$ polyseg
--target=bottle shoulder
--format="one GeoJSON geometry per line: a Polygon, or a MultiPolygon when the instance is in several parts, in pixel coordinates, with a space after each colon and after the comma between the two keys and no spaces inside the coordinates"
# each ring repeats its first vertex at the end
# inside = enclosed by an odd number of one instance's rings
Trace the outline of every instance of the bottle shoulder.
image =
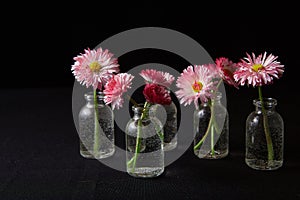
{"type": "MultiPolygon", "coordinates": [[[[281,115],[275,110],[271,111],[267,111],[266,114],[269,120],[275,121],[281,123],[283,123],[283,119],[281,115]]],[[[257,110],[253,111],[248,115],[247,120],[250,121],[256,119],[262,119],[263,117],[263,112],[260,110],[257,110]]]]}
{"type": "MultiPolygon", "coordinates": [[[[88,104],[84,105],[80,110],[79,113],[80,117],[82,115],[94,115],[95,110],[95,106],[90,104],[88,104]]],[[[99,115],[103,114],[101,115],[113,115],[113,112],[111,108],[110,107],[110,106],[104,104],[98,105],[98,110],[97,108],[99,115]]]]}

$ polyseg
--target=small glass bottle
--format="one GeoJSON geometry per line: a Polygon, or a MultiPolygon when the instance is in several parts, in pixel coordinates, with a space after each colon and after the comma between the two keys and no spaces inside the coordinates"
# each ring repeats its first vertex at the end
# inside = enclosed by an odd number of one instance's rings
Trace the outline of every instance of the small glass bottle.
{"type": "Polygon", "coordinates": [[[278,112],[274,109],[277,104],[277,100],[272,98],[264,98],[263,101],[263,108],[261,101],[257,99],[252,102],[256,108],[248,117],[246,123],[246,150],[245,161],[248,166],[254,169],[261,170],[272,170],[277,169],[281,167],[283,163],[283,157],[284,135],[284,123],[282,118],[278,112]]]}
{"type": "Polygon", "coordinates": [[[175,149],[177,146],[177,108],[173,101],[172,101],[170,105],[160,105],[158,104],[151,106],[150,113],[155,116],[162,122],[166,122],[163,126],[164,132],[164,151],[169,151],[175,149]]]}
{"type": "Polygon", "coordinates": [[[109,106],[104,103],[104,95],[101,91],[96,93],[96,101],[93,92],[89,92],[84,95],[86,103],[81,109],[79,115],[80,153],[83,157],[87,158],[91,158],[100,159],[109,157],[113,155],[115,150],[114,141],[114,118],[112,110],[109,106]]]}
{"type": "Polygon", "coordinates": [[[222,158],[227,156],[229,151],[229,119],[227,110],[222,104],[220,100],[222,97],[222,93],[216,91],[216,94],[212,97],[210,102],[204,103],[200,105],[199,109],[195,110],[194,115],[194,130],[195,134],[194,145],[194,154],[200,158],[211,159],[217,159],[222,158]]]}
{"type": "Polygon", "coordinates": [[[133,107],[134,116],[132,118],[127,124],[126,129],[126,153],[127,171],[131,176],[138,177],[154,177],[158,176],[163,173],[164,169],[164,162],[163,139],[163,128],[161,122],[154,116],[149,116],[149,110],[144,109],[141,105],[141,107],[133,107]]]}

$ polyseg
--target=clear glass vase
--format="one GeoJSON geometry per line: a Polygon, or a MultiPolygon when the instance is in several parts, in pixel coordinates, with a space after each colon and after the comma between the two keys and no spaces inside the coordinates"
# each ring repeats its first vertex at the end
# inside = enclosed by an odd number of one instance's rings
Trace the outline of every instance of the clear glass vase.
{"type": "Polygon", "coordinates": [[[92,158],[99,159],[106,158],[113,155],[115,150],[114,141],[114,118],[112,110],[109,106],[104,103],[104,95],[101,91],[96,93],[90,92],[85,94],[86,103],[81,109],[79,115],[80,153],[83,157],[88,158],[92,158]]]}
{"type": "Polygon", "coordinates": [[[200,158],[211,159],[217,159],[222,158],[227,156],[229,151],[229,119],[227,110],[222,104],[220,100],[222,96],[221,92],[217,92],[211,99],[212,100],[206,103],[202,103],[198,109],[194,111],[194,130],[195,134],[194,145],[194,154],[200,158]]]}
{"type": "Polygon", "coordinates": [[[169,151],[175,149],[177,146],[177,108],[173,101],[172,101],[170,105],[155,105],[151,106],[150,110],[151,114],[152,115],[156,116],[161,122],[166,122],[163,126],[164,132],[164,151],[169,151]],[[165,116],[165,119],[162,118],[165,116]]]}
{"type": "Polygon", "coordinates": [[[260,100],[257,99],[253,101],[256,109],[248,117],[246,123],[246,150],[245,161],[248,166],[254,169],[261,170],[272,170],[277,169],[281,167],[283,163],[283,156],[284,134],[284,123],[282,118],[275,109],[275,107],[277,104],[277,100],[272,98],[265,98],[262,105],[260,100]]]}
{"type": "Polygon", "coordinates": [[[127,171],[131,176],[138,177],[154,177],[158,176],[163,173],[164,169],[164,162],[163,139],[163,128],[161,122],[157,118],[153,116],[149,117],[149,110],[145,109],[141,106],[142,107],[133,107],[134,115],[131,120],[127,123],[126,130],[126,153],[127,171]]]}

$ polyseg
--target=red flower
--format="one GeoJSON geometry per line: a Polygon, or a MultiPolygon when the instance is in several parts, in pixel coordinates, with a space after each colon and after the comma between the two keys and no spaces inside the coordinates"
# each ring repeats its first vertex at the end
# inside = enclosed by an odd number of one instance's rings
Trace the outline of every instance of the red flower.
{"type": "Polygon", "coordinates": [[[164,86],[156,84],[150,83],[151,84],[146,84],[145,89],[144,87],[143,93],[147,101],[148,102],[154,104],[168,105],[171,104],[171,98],[170,94],[166,88],[164,86]]]}
{"type": "Polygon", "coordinates": [[[234,63],[227,58],[223,57],[219,57],[221,58],[217,58],[215,62],[216,62],[216,67],[219,73],[219,74],[225,82],[226,83],[233,86],[238,89],[238,83],[236,82],[235,81],[233,76],[235,72],[238,69],[238,65],[235,63],[234,63]]]}

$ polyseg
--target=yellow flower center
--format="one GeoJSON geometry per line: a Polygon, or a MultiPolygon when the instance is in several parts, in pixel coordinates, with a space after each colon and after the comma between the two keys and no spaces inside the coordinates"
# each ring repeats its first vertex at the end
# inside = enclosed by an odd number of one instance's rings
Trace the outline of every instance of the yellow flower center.
{"type": "Polygon", "coordinates": [[[199,90],[200,92],[201,90],[203,86],[204,85],[200,82],[196,82],[196,80],[193,85],[192,86],[192,87],[195,93],[196,91],[198,94],[199,90]]]}
{"type": "Polygon", "coordinates": [[[93,62],[89,65],[90,69],[94,72],[98,72],[101,68],[101,66],[98,62],[94,61],[96,62],[93,62]]]}
{"type": "Polygon", "coordinates": [[[264,66],[260,64],[254,64],[252,67],[252,69],[256,72],[257,72],[262,69],[264,68],[264,66]]]}

